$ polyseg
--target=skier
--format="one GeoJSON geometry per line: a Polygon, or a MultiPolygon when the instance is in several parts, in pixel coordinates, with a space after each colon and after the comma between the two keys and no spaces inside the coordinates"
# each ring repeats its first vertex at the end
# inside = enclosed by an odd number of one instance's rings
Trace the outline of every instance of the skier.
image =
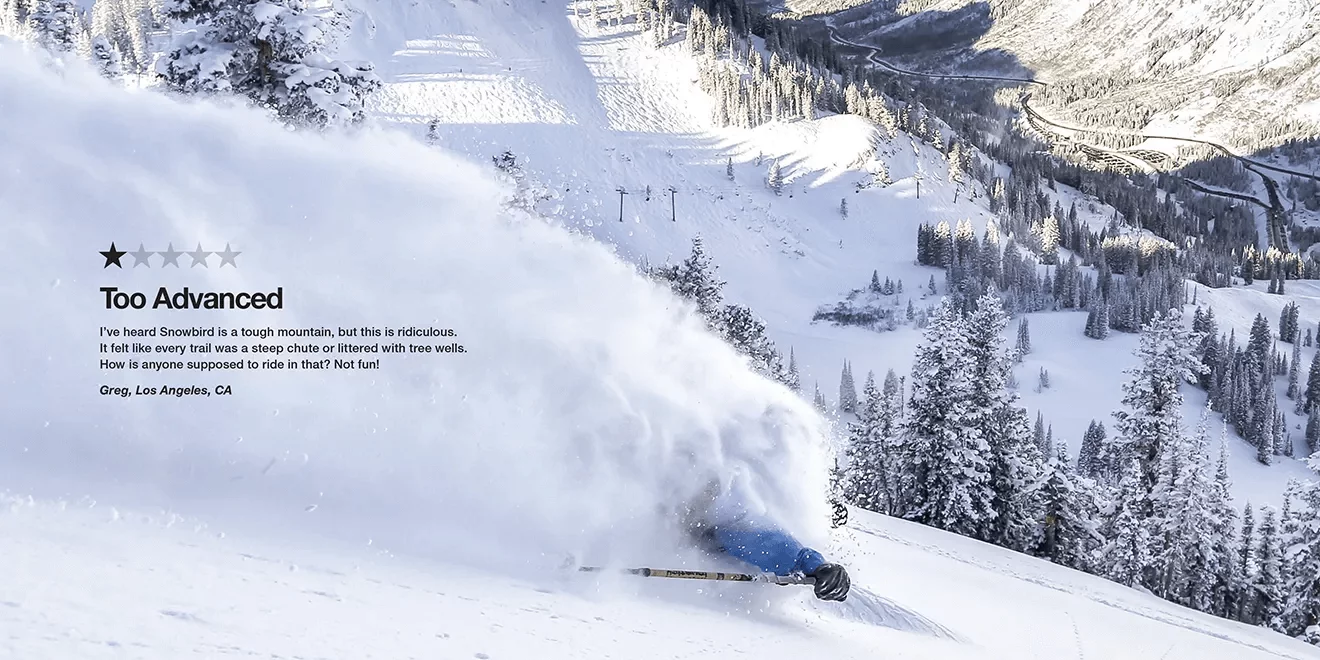
{"type": "Polygon", "coordinates": [[[728,488],[721,488],[718,481],[712,481],[701,495],[688,505],[681,517],[688,533],[708,552],[727,555],[767,572],[783,576],[800,574],[815,578],[814,593],[820,600],[845,601],[850,588],[850,579],[843,566],[826,561],[819,551],[804,546],[790,534],[770,521],[763,505],[735,480],[728,488]]]}

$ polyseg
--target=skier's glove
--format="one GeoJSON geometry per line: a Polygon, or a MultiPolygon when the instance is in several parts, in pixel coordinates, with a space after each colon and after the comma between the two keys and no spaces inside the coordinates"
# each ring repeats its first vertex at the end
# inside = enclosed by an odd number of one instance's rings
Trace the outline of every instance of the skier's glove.
{"type": "Polygon", "coordinates": [[[836,564],[825,563],[819,566],[810,576],[815,578],[814,590],[816,597],[822,600],[841,601],[845,600],[850,588],[850,579],[844,567],[836,564]]]}

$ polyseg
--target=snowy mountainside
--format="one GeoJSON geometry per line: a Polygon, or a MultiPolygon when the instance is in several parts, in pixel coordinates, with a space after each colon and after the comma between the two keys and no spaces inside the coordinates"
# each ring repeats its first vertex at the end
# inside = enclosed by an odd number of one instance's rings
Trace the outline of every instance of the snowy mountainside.
{"type": "MultiPolygon", "coordinates": [[[[860,388],[867,372],[907,374],[921,333],[907,325],[887,333],[809,322],[817,309],[868,283],[871,273],[905,282],[908,299],[921,309],[939,298],[921,293],[931,276],[943,287],[943,271],[913,264],[918,224],[970,219],[979,235],[991,216],[983,194],[970,200],[947,181],[947,163],[937,149],[904,133],[886,141],[871,124],[851,114],[764,125],[754,129],[718,128],[710,120],[711,100],[697,86],[698,66],[679,39],[659,48],[633,24],[592,23],[588,3],[542,3],[517,7],[500,3],[410,3],[356,0],[353,31],[342,56],[374,60],[386,84],[374,110],[378,118],[485,165],[506,149],[515,153],[528,183],[546,197],[535,208],[552,221],[605,242],[634,264],[682,259],[698,233],[727,284],[727,296],[762,316],[781,350],[794,349],[807,398],[817,383],[828,400],[837,402],[840,366],[850,360],[860,388]],[[773,158],[781,158],[788,183],[783,196],[774,196],[764,185],[773,158]],[[879,161],[895,183],[856,191],[879,161]],[[624,187],[624,222],[619,223],[619,187],[624,187]],[[672,221],[668,186],[676,187],[672,221]],[[724,173],[732,160],[734,181],[724,173]],[[846,198],[848,218],[838,211],[846,198]]],[[[1100,344],[1081,337],[1085,314],[1032,314],[1039,346],[1018,370],[1022,396],[1033,417],[1038,409],[1075,453],[1092,418],[1110,424],[1121,399],[1122,367],[1133,365],[1134,336],[1115,336],[1100,344]],[[1054,387],[1039,394],[1032,389],[1042,366],[1050,371],[1054,387]]],[[[1268,467],[1254,463],[1254,447],[1229,435],[1239,499],[1278,502],[1287,479],[1311,474],[1300,462],[1287,461],[1268,467]]],[[[1221,329],[1246,336],[1260,293],[1234,289],[1213,295],[1221,329]]],[[[1115,210],[1064,185],[1047,193],[1066,208],[1076,200],[1082,218],[1095,230],[1105,225],[1115,210]]],[[[1276,325],[1282,301],[1269,295],[1267,318],[1276,325]]],[[[1303,324],[1320,321],[1320,312],[1303,303],[1303,324]]],[[[1192,394],[1186,418],[1192,426],[1201,414],[1192,394]]]]}
{"type": "MultiPolygon", "coordinates": [[[[862,173],[851,166],[870,148],[848,140],[873,130],[851,118],[703,134],[699,139],[740,149],[742,186],[710,194],[724,175],[724,154],[706,146],[672,157],[702,211],[670,224],[584,212],[615,173],[650,176],[670,160],[671,134],[657,132],[655,153],[629,154],[601,175],[585,167],[604,163],[614,124],[569,123],[561,163],[590,172],[556,217],[570,232],[500,204],[511,192],[491,173],[488,154],[456,139],[431,150],[392,130],[322,136],[287,131],[252,111],[124,91],[75,65],[58,74],[6,44],[0,64],[0,215],[14,219],[13,257],[0,264],[0,301],[33,314],[0,317],[3,424],[0,446],[2,550],[23,570],[0,597],[1,648],[19,657],[113,656],[130,650],[151,657],[326,653],[361,647],[385,657],[428,655],[570,657],[585,645],[592,654],[667,657],[751,650],[766,658],[834,657],[1017,658],[1025,656],[1158,657],[1179,646],[1198,658],[1306,657],[1309,648],[1266,631],[1198,615],[1130,589],[939,532],[861,513],[845,531],[825,530],[823,421],[801,399],[755,375],[673,298],[599,244],[609,241],[626,255],[681,254],[694,227],[706,233],[734,293],[773,320],[777,338],[805,337],[804,362],[850,346],[872,364],[909,362],[903,331],[881,335],[807,324],[803,312],[881,269],[917,285],[934,271],[910,265],[916,223],[966,215],[982,227],[989,214],[941,182],[942,158],[904,136],[879,148],[898,183],[854,194],[848,219],[833,214],[862,173]],[[98,393],[98,327],[133,323],[181,327],[449,326],[470,346],[468,355],[388,360],[380,372],[216,373],[238,392],[232,399],[112,399],[98,393]],[[857,596],[842,606],[815,603],[803,590],[624,580],[563,585],[557,568],[567,552],[599,562],[726,568],[685,548],[656,503],[680,501],[714,475],[754,480],[791,530],[849,564],[857,578],[857,596]],[[207,289],[286,288],[289,308],[278,312],[104,310],[98,286],[144,289],[162,284],[207,289]],[[242,245],[242,269],[106,270],[92,253],[111,241],[155,243],[166,240],[242,245]],[[784,198],[764,191],[752,151],[801,162],[784,198]],[[766,216],[777,236],[798,238],[802,254],[754,237],[767,229],[732,213],[745,207],[766,216]]],[[[124,372],[129,385],[181,384],[173,373],[124,372]]],[[[582,43],[546,62],[611,41],[573,27],[582,43]]],[[[471,42],[497,27],[473,20],[471,42]]],[[[667,92],[610,91],[635,100],[667,92]]],[[[549,166],[531,174],[558,188],[549,166]]],[[[599,83],[638,85],[624,74],[599,83]]]]}
{"type": "Polygon", "coordinates": [[[889,58],[928,70],[967,71],[1015,68],[1058,86],[1080,81],[1095,88],[1049,110],[1054,118],[1100,129],[1108,121],[1122,121],[1122,128],[1148,128],[1151,133],[1215,140],[1250,151],[1267,141],[1271,130],[1288,121],[1320,121],[1314,70],[1320,59],[1320,8],[1305,0],[1207,0],[1196,2],[1052,2],[1048,0],[885,0],[845,3],[830,0],[797,0],[787,5],[803,16],[826,16],[846,37],[880,46],[889,58]]]}
{"type": "MultiPolygon", "coordinates": [[[[1306,658],[1309,647],[1266,631],[1207,617],[1099,579],[923,527],[858,512],[844,531],[825,530],[819,419],[801,400],[756,376],[662,292],[590,241],[500,207],[501,185],[473,165],[384,131],[346,137],[292,134],[253,111],[124,91],[75,65],[55,76],[32,56],[5,44],[0,71],[0,212],[20,219],[8,236],[17,256],[0,264],[0,301],[10,308],[40,310],[42,324],[23,314],[0,317],[4,435],[0,435],[0,551],[13,569],[0,592],[0,655],[25,658],[122,657],[329,656],[356,648],[366,657],[670,657],[744,652],[773,660],[807,657],[870,658],[879,650],[906,658],[1157,657],[1172,644],[1205,659],[1306,658]],[[470,354],[386,362],[378,372],[214,373],[236,390],[229,400],[98,395],[99,327],[143,324],[165,327],[453,326],[470,354]],[[858,588],[847,604],[821,604],[800,588],[566,577],[558,568],[565,553],[619,565],[723,567],[677,547],[652,507],[713,473],[756,474],[786,524],[852,567],[858,588]],[[144,288],[161,284],[223,290],[285,288],[284,310],[106,310],[98,287],[144,288]],[[239,269],[104,269],[95,249],[113,241],[168,239],[242,245],[239,269]]],[[[114,383],[180,384],[174,373],[122,372],[114,383]]]]}

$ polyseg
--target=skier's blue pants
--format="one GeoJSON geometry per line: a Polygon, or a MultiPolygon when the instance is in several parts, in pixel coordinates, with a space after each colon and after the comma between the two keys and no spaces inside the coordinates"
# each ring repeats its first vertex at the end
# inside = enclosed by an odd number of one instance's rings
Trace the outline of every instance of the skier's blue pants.
{"type": "Polygon", "coordinates": [[[764,571],[780,575],[786,575],[795,572],[811,575],[824,561],[823,556],[815,550],[803,546],[789,534],[777,528],[757,528],[734,525],[730,526],[715,526],[714,537],[725,553],[759,568],[764,571]]]}

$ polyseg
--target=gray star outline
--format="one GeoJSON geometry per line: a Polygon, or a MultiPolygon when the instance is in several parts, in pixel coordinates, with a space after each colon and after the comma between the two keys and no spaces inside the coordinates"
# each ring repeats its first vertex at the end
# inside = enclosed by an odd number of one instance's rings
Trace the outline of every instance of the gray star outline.
{"type": "Polygon", "coordinates": [[[240,251],[233,251],[231,248],[229,243],[227,241],[224,251],[216,252],[214,253],[222,259],[219,266],[221,268],[227,263],[236,268],[235,257],[243,253],[240,251]]]}
{"type": "Polygon", "coordinates": [[[140,265],[146,265],[149,269],[150,267],[149,259],[155,252],[145,250],[144,246],[141,242],[137,251],[128,253],[135,259],[134,268],[140,265]]]}
{"type": "Polygon", "coordinates": [[[199,242],[198,242],[196,250],[187,253],[193,260],[190,268],[200,264],[204,267],[209,268],[209,265],[206,260],[207,258],[212,252],[203,250],[199,242]]]}
{"type": "Polygon", "coordinates": [[[179,267],[178,260],[179,256],[188,253],[173,250],[172,242],[170,242],[166,251],[157,252],[162,256],[164,261],[161,267],[172,264],[177,268],[179,267]]]}

